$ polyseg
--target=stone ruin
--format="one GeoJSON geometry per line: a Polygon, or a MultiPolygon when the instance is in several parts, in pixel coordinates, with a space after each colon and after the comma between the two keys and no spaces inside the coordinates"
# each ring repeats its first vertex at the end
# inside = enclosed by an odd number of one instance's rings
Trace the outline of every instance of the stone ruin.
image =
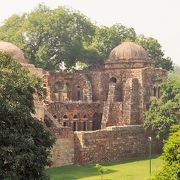
{"type": "MultiPolygon", "coordinates": [[[[132,42],[125,42],[119,45],[112,50],[109,56],[103,65],[90,67],[83,70],[72,73],[64,71],[54,73],[50,73],[38,68],[31,64],[25,59],[22,51],[16,46],[10,43],[0,41],[0,50],[10,53],[15,60],[22,64],[22,66],[38,76],[43,79],[43,86],[47,93],[46,99],[42,102],[35,97],[36,117],[45,122],[46,126],[55,134],[57,140],[52,151],[52,156],[53,166],[59,166],[71,164],[86,164],[111,161],[125,159],[140,156],[145,156],[147,153],[147,140],[150,132],[145,132],[143,128],[144,114],[148,108],[150,96],[154,96],[158,99],[161,95],[160,86],[161,82],[165,80],[167,76],[167,71],[159,68],[154,68],[144,48],[132,42]]],[[[159,150],[158,142],[154,139],[154,153],[159,150]]]]}

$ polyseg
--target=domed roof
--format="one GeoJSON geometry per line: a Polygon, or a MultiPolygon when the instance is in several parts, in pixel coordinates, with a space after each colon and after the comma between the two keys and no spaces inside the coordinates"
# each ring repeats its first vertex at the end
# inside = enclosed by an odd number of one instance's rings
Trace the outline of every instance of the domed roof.
{"type": "Polygon", "coordinates": [[[23,50],[21,50],[16,46],[13,44],[8,42],[0,41],[0,51],[3,51],[9,53],[12,57],[13,59],[20,63],[27,63],[27,61],[24,57],[24,55],[22,51],[23,50]]]}
{"type": "Polygon", "coordinates": [[[109,58],[109,60],[148,60],[148,56],[144,48],[132,42],[123,42],[123,43],[114,48],[111,52],[109,58]]]}

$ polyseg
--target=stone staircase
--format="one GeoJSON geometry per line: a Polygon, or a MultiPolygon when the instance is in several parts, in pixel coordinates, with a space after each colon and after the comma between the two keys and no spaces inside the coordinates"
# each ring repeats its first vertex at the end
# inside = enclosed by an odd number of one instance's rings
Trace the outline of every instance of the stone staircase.
{"type": "Polygon", "coordinates": [[[48,117],[53,123],[55,126],[55,127],[60,128],[61,126],[57,120],[57,119],[54,118],[51,114],[52,113],[49,113],[45,108],[44,111],[44,115],[48,117]]]}

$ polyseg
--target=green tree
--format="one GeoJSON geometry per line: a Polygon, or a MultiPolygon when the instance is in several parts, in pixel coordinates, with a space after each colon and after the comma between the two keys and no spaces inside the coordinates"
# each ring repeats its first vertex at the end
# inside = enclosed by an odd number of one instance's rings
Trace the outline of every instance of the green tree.
{"type": "Polygon", "coordinates": [[[167,57],[164,57],[164,54],[161,46],[157,40],[151,37],[147,38],[143,35],[141,35],[137,36],[135,31],[133,28],[129,28],[120,24],[116,24],[110,27],[102,26],[104,27],[97,27],[96,30],[95,35],[92,42],[91,47],[95,48],[100,56],[98,62],[102,63],[109,55],[112,49],[121,43],[125,41],[130,41],[135,42],[140,45],[146,50],[149,57],[155,67],[160,67],[169,71],[169,70],[173,70],[173,64],[171,58],[167,57]]]}
{"type": "Polygon", "coordinates": [[[0,26],[0,40],[8,41],[14,43],[22,49],[24,48],[25,44],[22,31],[22,26],[24,22],[26,14],[25,16],[25,14],[21,16],[16,15],[12,15],[11,17],[6,20],[5,19],[4,25],[0,26]]]}
{"type": "Polygon", "coordinates": [[[166,81],[167,82],[162,83],[161,87],[161,91],[162,95],[159,99],[152,97],[150,103],[150,107],[148,111],[146,112],[145,116],[145,120],[144,124],[145,128],[150,128],[154,130],[157,134],[158,138],[162,139],[166,139],[168,136],[170,127],[175,124],[176,124],[180,123],[180,79],[175,78],[171,78],[166,81]]]}
{"type": "Polygon", "coordinates": [[[106,171],[106,167],[105,169],[102,165],[98,164],[95,164],[97,165],[95,166],[97,169],[100,175],[102,180],[103,180],[103,176],[107,170],[106,171]]]}
{"type": "Polygon", "coordinates": [[[0,26],[0,39],[14,43],[22,49],[29,60],[38,67],[48,70],[58,70],[61,62],[64,62],[67,68],[69,69],[75,65],[78,60],[87,64],[102,64],[108,57],[112,49],[126,40],[136,42],[141,45],[146,49],[149,56],[155,65],[155,67],[161,67],[168,70],[173,70],[172,60],[169,57],[165,58],[160,44],[155,38],[147,38],[143,35],[137,36],[135,30],[118,23],[110,27],[103,26],[99,27],[95,25],[84,15],[77,11],[66,8],[61,6],[53,10],[41,4],[31,12],[23,14],[22,16],[14,15],[5,21],[3,25],[0,26]]]}
{"type": "Polygon", "coordinates": [[[152,61],[153,62],[155,67],[160,67],[169,71],[169,70],[173,70],[173,65],[172,61],[170,57],[164,57],[164,51],[163,53],[162,48],[161,46],[157,40],[151,37],[146,38],[144,35],[139,35],[136,40],[137,43],[142,46],[146,50],[149,57],[152,61]]]}
{"type": "Polygon", "coordinates": [[[11,58],[8,54],[0,53],[0,105],[0,150],[0,179],[13,179],[17,180],[32,179],[45,179],[46,177],[43,173],[45,166],[50,164],[49,156],[52,145],[53,145],[54,139],[45,129],[43,123],[39,121],[31,115],[36,111],[34,110],[33,95],[34,93],[38,94],[41,99],[42,95],[42,88],[38,79],[34,77],[30,77],[28,72],[22,69],[21,65],[11,59],[11,58]]]}
{"type": "Polygon", "coordinates": [[[175,67],[174,65],[174,71],[170,71],[169,73],[169,77],[179,79],[180,81],[180,67],[176,65],[175,67]]]}
{"type": "Polygon", "coordinates": [[[92,44],[91,46],[95,48],[100,56],[101,62],[103,62],[109,55],[112,49],[118,45],[126,40],[135,41],[136,37],[136,34],[133,28],[128,28],[120,24],[116,24],[110,27],[102,26],[104,27],[97,27],[96,30],[95,35],[93,38],[92,44]]]}
{"type": "Polygon", "coordinates": [[[85,55],[90,56],[92,53],[88,51],[86,47],[91,41],[93,34],[94,36],[95,27],[88,18],[76,11],[72,10],[62,7],[52,10],[47,7],[43,5],[40,5],[30,13],[27,13],[21,16],[12,17],[7,21],[0,27],[0,39],[2,40],[9,41],[17,45],[22,48],[30,62],[34,64],[38,67],[41,67],[47,70],[52,70],[59,69],[59,64],[63,61],[67,68],[74,66],[76,62],[81,59],[86,59],[85,55]],[[14,24],[13,19],[17,21],[14,29],[14,24]],[[24,19],[21,21],[18,19],[24,19]],[[15,36],[17,38],[11,38],[15,36]],[[15,32],[15,35],[12,34],[15,32]],[[21,39],[21,41],[18,40],[21,39]]]}
{"type": "Polygon", "coordinates": [[[171,131],[170,135],[168,139],[165,143],[163,148],[163,152],[162,156],[165,162],[163,167],[155,176],[150,179],[155,180],[179,180],[180,178],[180,125],[176,125],[171,127],[171,131]]]}

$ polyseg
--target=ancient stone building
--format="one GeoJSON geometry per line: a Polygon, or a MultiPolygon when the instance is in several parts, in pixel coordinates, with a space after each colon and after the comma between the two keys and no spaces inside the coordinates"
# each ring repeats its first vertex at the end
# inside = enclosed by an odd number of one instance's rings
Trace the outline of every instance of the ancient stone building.
{"type": "Polygon", "coordinates": [[[150,96],[160,97],[160,90],[159,86],[166,76],[166,71],[161,69],[154,69],[145,51],[142,47],[131,42],[125,42],[112,50],[108,59],[106,60],[104,65],[97,67],[91,67],[84,70],[73,73],[61,72],[49,75],[46,78],[46,82],[44,85],[47,90],[48,94],[46,101],[47,109],[62,126],[68,126],[74,131],[82,131],[103,129],[109,126],[135,125],[143,123],[143,118],[145,110],[148,108],[150,96]]]}
{"type": "Polygon", "coordinates": [[[142,127],[144,116],[144,112],[148,109],[150,96],[154,96],[158,98],[161,94],[160,89],[160,84],[166,77],[166,71],[159,68],[154,68],[149,59],[145,50],[140,46],[132,42],[124,42],[113,49],[104,64],[100,66],[92,66],[80,71],[72,73],[64,71],[57,72],[52,74],[44,71],[40,68],[36,68],[25,59],[21,50],[12,44],[5,42],[0,42],[0,50],[6,51],[13,55],[11,56],[22,64],[25,68],[29,69],[31,73],[36,74],[43,79],[43,85],[47,92],[47,96],[44,102],[35,101],[36,109],[36,116],[40,119],[45,121],[48,128],[53,128],[57,138],[57,142],[52,152],[52,158],[55,166],[74,163],[83,164],[123,159],[122,157],[128,158],[136,156],[140,156],[146,153],[147,136],[142,127]]]}

